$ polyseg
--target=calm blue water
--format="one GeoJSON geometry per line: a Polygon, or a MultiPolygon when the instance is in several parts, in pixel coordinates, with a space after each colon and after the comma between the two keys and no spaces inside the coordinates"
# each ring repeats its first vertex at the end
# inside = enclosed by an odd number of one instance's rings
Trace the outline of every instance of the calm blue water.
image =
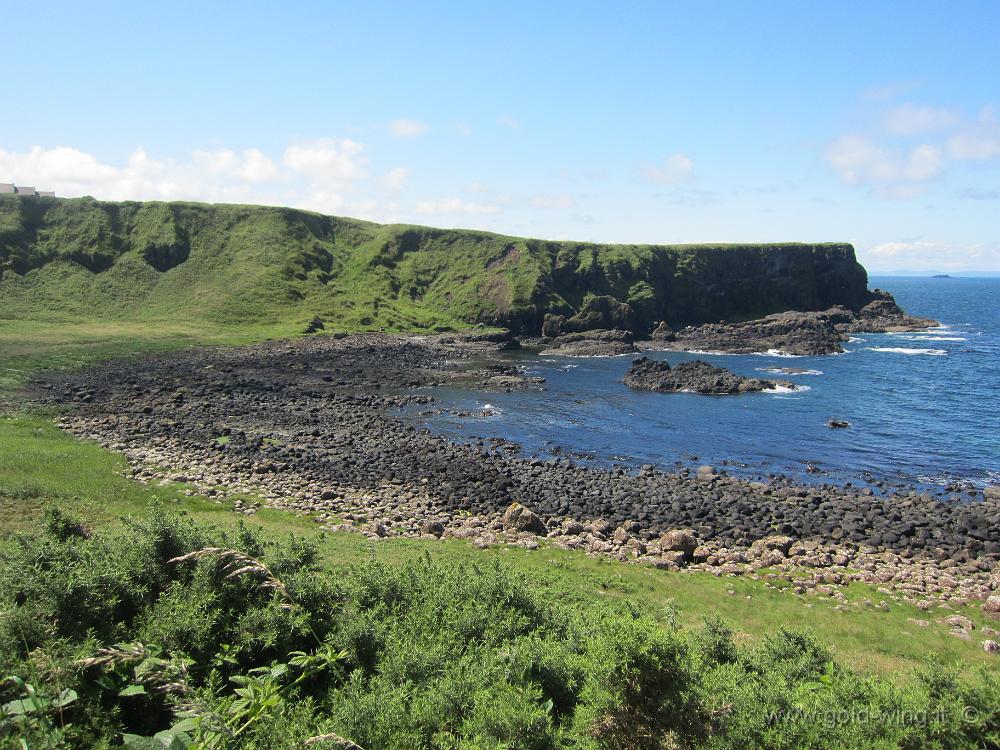
{"type": "Polygon", "coordinates": [[[931,333],[862,335],[845,345],[846,354],[820,357],[780,357],[761,355],[693,355],[677,353],[651,353],[646,356],[675,363],[698,357],[745,375],[789,379],[810,389],[794,393],[712,397],[689,394],[660,394],[628,390],[620,381],[634,356],[611,358],[570,358],[521,355],[514,360],[547,379],[546,391],[505,394],[439,389],[433,392],[446,410],[482,410],[487,403],[496,409],[492,417],[462,418],[446,413],[420,420],[434,431],[458,439],[501,437],[521,444],[527,455],[550,456],[554,445],[598,463],[653,464],[663,468],[730,461],[730,472],[758,476],[777,472],[812,481],[855,481],[867,477],[937,488],[956,480],[970,480],[978,485],[1000,479],[1000,279],[872,278],[872,285],[891,290],[906,311],[940,320],[945,326],[931,333]],[[792,376],[760,372],[773,366],[809,369],[816,374],[792,376]],[[849,420],[851,429],[834,430],[824,426],[829,417],[849,420]],[[822,473],[807,473],[807,461],[822,473]]]}

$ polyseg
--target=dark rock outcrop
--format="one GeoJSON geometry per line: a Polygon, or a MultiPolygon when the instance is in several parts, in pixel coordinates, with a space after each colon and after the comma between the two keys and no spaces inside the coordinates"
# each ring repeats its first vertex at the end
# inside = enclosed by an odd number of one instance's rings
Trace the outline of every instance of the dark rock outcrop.
{"type": "Polygon", "coordinates": [[[838,320],[851,320],[854,316],[845,308],[833,308],[823,312],[788,312],[775,314],[762,319],[729,324],[721,323],[684,328],[676,333],[673,339],[657,339],[658,347],[678,350],[735,353],[749,353],[773,351],[796,355],[813,355],[843,352],[842,343],[848,337],[837,329],[838,320]]]}
{"type": "Polygon", "coordinates": [[[596,330],[563,335],[553,340],[548,347],[542,350],[540,354],[549,355],[576,356],[618,356],[637,352],[631,332],[623,330],[596,330]]]}
{"type": "Polygon", "coordinates": [[[938,325],[937,321],[929,319],[912,316],[903,311],[890,293],[876,288],[870,293],[872,298],[859,312],[856,318],[848,324],[846,330],[853,332],[865,332],[876,333],[898,331],[908,331],[921,330],[938,325]]]}
{"type": "Polygon", "coordinates": [[[804,312],[794,311],[778,313],[759,319],[733,323],[716,323],[686,327],[670,337],[654,333],[648,348],[688,351],[700,351],[744,354],[773,351],[793,355],[818,355],[844,352],[842,344],[853,333],[878,333],[890,331],[920,330],[936,325],[936,321],[907,315],[897,304],[889,293],[876,290],[870,293],[874,298],[857,313],[843,306],[835,306],[823,311],[804,312]]]}
{"type": "Polygon", "coordinates": [[[654,341],[662,341],[671,342],[676,340],[676,334],[672,327],[665,321],[660,321],[649,336],[654,341]]]}
{"type": "Polygon", "coordinates": [[[661,392],[691,392],[716,395],[744,393],[775,389],[779,386],[795,388],[789,381],[772,381],[741,376],[722,368],[715,367],[705,361],[699,360],[685,362],[672,367],[666,362],[657,362],[644,357],[635,360],[622,381],[631,388],[661,392]]]}

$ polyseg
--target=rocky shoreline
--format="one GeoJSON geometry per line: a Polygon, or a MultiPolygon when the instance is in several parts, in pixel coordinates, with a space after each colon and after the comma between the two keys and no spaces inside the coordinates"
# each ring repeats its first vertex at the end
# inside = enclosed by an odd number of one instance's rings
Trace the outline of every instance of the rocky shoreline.
{"type": "Polygon", "coordinates": [[[913,491],[882,492],[878,487],[801,486],[778,476],[764,482],[746,481],[710,467],[676,473],[588,468],[569,461],[522,457],[519,447],[496,439],[458,445],[415,427],[394,413],[398,406],[432,406],[434,392],[423,388],[444,383],[489,389],[538,388],[542,386],[496,356],[510,344],[504,336],[398,336],[359,334],[345,337],[319,336],[247,347],[193,350],[106,365],[80,374],[42,376],[33,383],[37,400],[67,407],[61,427],[126,455],[133,477],[145,482],[181,482],[210,497],[235,501],[236,510],[249,514],[262,504],[312,516],[325,528],[356,531],[374,539],[396,536],[467,539],[474,544],[552,545],[670,569],[785,579],[788,590],[841,598],[839,584],[860,580],[876,585],[886,597],[912,601],[928,609],[985,601],[984,610],[1000,609],[1000,493],[991,488],[985,497],[943,500],[913,491]]]}

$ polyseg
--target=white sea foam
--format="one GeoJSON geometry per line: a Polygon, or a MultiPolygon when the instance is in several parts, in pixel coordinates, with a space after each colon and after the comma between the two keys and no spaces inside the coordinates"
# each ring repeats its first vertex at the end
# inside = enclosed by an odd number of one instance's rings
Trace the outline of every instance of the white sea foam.
{"type": "Polygon", "coordinates": [[[775,388],[766,390],[765,393],[776,394],[798,393],[811,390],[809,386],[796,386],[788,387],[790,386],[777,385],[775,388]]]}
{"type": "Polygon", "coordinates": [[[935,336],[923,335],[919,336],[908,337],[909,340],[920,341],[937,341],[960,342],[964,342],[968,340],[966,337],[957,337],[935,336]]]}
{"type": "Polygon", "coordinates": [[[944,350],[938,349],[910,348],[898,347],[868,347],[868,351],[873,351],[893,353],[908,355],[917,355],[944,356],[948,353],[944,350]]]}
{"type": "Polygon", "coordinates": [[[771,367],[766,368],[755,368],[757,372],[762,372],[792,376],[817,375],[822,375],[825,373],[820,370],[810,369],[806,369],[795,371],[789,371],[785,368],[771,367]]]}

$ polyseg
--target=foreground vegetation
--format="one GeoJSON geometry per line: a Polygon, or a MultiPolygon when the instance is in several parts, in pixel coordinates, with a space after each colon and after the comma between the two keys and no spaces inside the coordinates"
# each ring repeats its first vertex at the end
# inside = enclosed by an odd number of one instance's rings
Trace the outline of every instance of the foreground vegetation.
{"type": "Polygon", "coordinates": [[[0,575],[0,668],[5,672],[3,734],[11,746],[15,737],[31,746],[95,746],[295,748],[307,743],[374,748],[981,747],[1000,741],[1000,675],[984,670],[962,676],[939,665],[925,668],[905,687],[837,665],[829,649],[805,632],[783,628],[752,644],[739,643],[726,623],[711,619],[695,631],[678,628],[672,611],[650,612],[630,600],[553,599],[529,579],[500,562],[448,563],[426,557],[403,569],[376,561],[355,562],[330,575],[322,572],[317,544],[295,537],[278,544],[243,523],[226,532],[158,509],[113,531],[94,531],[55,508],[44,515],[44,528],[9,543],[0,575]]]}
{"type": "Polygon", "coordinates": [[[902,604],[884,612],[859,604],[875,594],[867,587],[851,586],[852,610],[834,611],[831,602],[804,599],[749,581],[680,574],[598,560],[560,550],[476,550],[463,542],[387,541],[374,544],[355,534],[319,534],[309,519],[266,509],[246,520],[222,504],[184,493],[182,487],[146,487],[122,477],[122,458],[62,434],[43,418],[0,418],[0,667],[4,712],[1,747],[101,747],[127,742],[134,747],[300,747],[311,737],[333,734],[367,748],[726,747],[990,747],[1000,729],[1000,686],[983,653],[939,628],[913,628],[906,621],[920,613],[902,604]],[[208,546],[218,551],[170,563],[208,546]],[[234,566],[229,548],[250,556],[234,566]]]}

